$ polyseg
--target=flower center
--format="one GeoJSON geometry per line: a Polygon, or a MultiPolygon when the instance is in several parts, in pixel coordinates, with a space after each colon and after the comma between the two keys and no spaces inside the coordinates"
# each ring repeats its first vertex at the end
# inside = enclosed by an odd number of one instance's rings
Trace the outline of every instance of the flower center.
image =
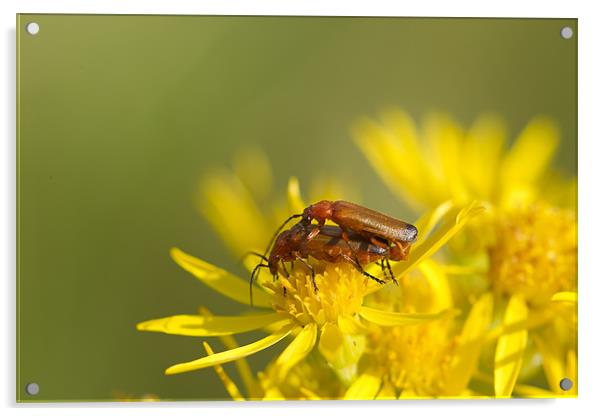
{"type": "Polygon", "coordinates": [[[576,281],[577,236],[576,229],[577,225],[574,212],[560,209],[542,204],[538,204],[501,215],[495,226],[496,242],[490,249],[490,277],[495,290],[507,294],[522,294],[532,303],[546,302],[555,292],[574,289],[576,281]]]}
{"type": "Polygon", "coordinates": [[[376,368],[380,368],[386,382],[390,383],[398,393],[405,392],[406,394],[424,396],[436,395],[445,381],[446,370],[451,360],[455,344],[454,339],[449,337],[449,322],[441,321],[409,326],[386,328],[381,328],[369,336],[369,350],[376,368]]]}
{"type": "Polygon", "coordinates": [[[338,264],[324,263],[314,266],[316,270],[315,279],[318,289],[316,293],[311,280],[311,276],[306,269],[297,265],[288,278],[281,277],[275,282],[269,282],[265,284],[275,292],[273,306],[276,311],[287,313],[302,326],[314,321],[321,326],[327,322],[336,324],[339,316],[351,316],[357,313],[367,292],[368,279],[355,270],[351,265],[344,263],[338,264]],[[319,271],[318,267],[323,267],[319,271]]]}

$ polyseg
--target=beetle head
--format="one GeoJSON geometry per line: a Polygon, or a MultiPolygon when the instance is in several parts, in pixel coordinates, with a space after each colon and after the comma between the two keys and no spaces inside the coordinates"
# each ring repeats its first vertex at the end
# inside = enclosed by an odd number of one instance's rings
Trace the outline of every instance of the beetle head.
{"type": "Polygon", "coordinates": [[[390,248],[390,260],[397,261],[402,261],[407,259],[410,250],[411,244],[407,242],[395,242],[390,248]]]}
{"type": "Polygon", "coordinates": [[[317,219],[318,223],[323,224],[326,220],[331,218],[333,214],[332,202],[330,201],[324,200],[311,205],[304,210],[303,215],[303,222],[310,223],[313,219],[317,219]]]}
{"type": "Polygon", "coordinates": [[[278,271],[278,262],[282,260],[287,261],[294,260],[295,258],[294,252],[299,250],[301,245],[307,236],[307,231],[305,227],[302,223],[298,223],[291,228],[280,233],[276,239],[269,257],[269,264],[270,270],[273,275],[276,275],[278,271]]]}

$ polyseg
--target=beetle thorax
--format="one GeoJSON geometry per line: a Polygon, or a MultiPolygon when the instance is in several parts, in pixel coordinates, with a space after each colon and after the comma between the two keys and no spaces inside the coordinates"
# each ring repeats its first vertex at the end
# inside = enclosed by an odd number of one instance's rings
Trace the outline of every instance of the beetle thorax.
{"type": "Polygon", "coordinates": [[[331,218],[333,213],[332,201],[323,200],[307,207],[304,211],[303,216],[303,220],[310,221],[315,218],[319,223],[323,223],[327,219],[331,218]]]}

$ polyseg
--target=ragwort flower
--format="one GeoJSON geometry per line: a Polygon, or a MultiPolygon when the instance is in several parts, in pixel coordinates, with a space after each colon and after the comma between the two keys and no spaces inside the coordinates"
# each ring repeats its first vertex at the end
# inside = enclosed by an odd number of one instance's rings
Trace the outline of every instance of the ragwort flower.
{"type": "MultiPolygon", "coordinates": [[[[482,276],[496,296],[496,309],[501,323],[489,335],[488,339],[497,341],[494,357],[494,389],[497,396],[506,397],[511,395],[521,374],[527,372],[523,362],[524,352],[534,343],[542,360],[550,395],[575,395],[577,390],[576,386],[569,392],[560,391],[558,382],[563,376],[575,380],[576,356],[576,278],[577,228],[575,211],[576,197],[576,178],[564,178],[549,168],[559,142],[557,127],[547,118],[539,117],[529,123],[506,152],[505,148],[506,136],[503,123],[495,116],[483,116],[466,132],[449,117],[441,114],[428,116],[420,132],[409,115],[395,109],[384,114],[380,122],[364,119],[355,126],[356,143],[389,188],[415,209],[431,207],[449,199],[459,203],[477,198],[486,202],[488,208],[487,213],[471,223],[450,244],[455,256],[467,266],[462,273],[474,283],[482,276]]],[[[472,284],[468,296],[475,296],[483,291],[473,289],[483,286],[472,284]]],[[[534,393],[530,386],[521,386],[520,391],[534,393]]]]}
{"type": "MultiPolygon", "coordinates": [[[[475,371],[485,335],[490,326],[493,304],[491,294],[485,294],[476,300],[462,320],[443,319],[410,326],[399,326],[390,320],[379,322],[379,326],[373,325],[367,339],[366,352],[360,364],[359,374],[346,393],[345,399],[382,399],[473,396],[477,393],[468,390],[467,386],[475,371]]],[[[385,291],[372,299],[375,304],[408,313],[443,308],[454,308],[454,303],[447,277],[442,266],[429,259],[420,266],[420,270],[402,281],[401,292],[414,294],[409,298],[385,291]],[[426,283],[430,290],[422,291],[420,286],[426,283]]]]}
{"type": "MultiPolygon", "coordinates": [[[[273,282],[266,278],[260,280],[260,288],[254,288],[254,305],[272,311],[244,316],[179,315],[142,322],[136,326],[139,330],[200,337],[213,336],[224,336],[261,329],[269,334],[256,342],[169,367],[165,374],[173,374],[201,369],[240,359],[269,347],[291,336],[292,340],[275,362],[277,380],[283,380],[294,366],[316,349],[340,379],[349,382],[355,377],[365,344],[365,326],[385,321],[401,325],[444,319],[452,313],[451,309],[440,310],[430,313],[412,313],[384,311],[363,305],[366,296],[381,289],[379,285],[367,279],[349,265],[317,263],[315,267],[318,292],[313,291],[310,276],[305,268],[294,267],[288,279],[280,278],[273,282]]],[[[415,244],[408,260],[397,265],[396,273],[400,276],[408,273],[440,248],[473,217],[482,211],[482,207],[474,202],[461,207],[445,204],[420,220],[421,239],[415,244]]],[[[179,265],[216,291],[238,302],[249,305],[248,287],[246,281],[224,270],[174,248],[171,252],[172,257],[179,265]]],[[[289,199],[294,207],[304,204],[299,199],[294,179],[289,187],[289,199]]]]}
{"type": "MultiPolygon", "coordinates": [[[[251,376],[252,382],[260,391],[259,395],[250,397],[269,399],[332,399],[341,398],[352,400],[471,396],[477,394],[467,389],[467,385],[474,374],[482,345],[491,320],[493,301],[491,294],[485,294],[474,303],[463,322],[455,320],[451,314],[441,319],[428,321],[407,319],[417,312],[428,314],[433,311],[448,310],[453,307],[453,300],[443,267],[432,260],[425,260],[412,272],[400,280],[401,286],[389,286],[375,293],[365,302],[373,308],[370,312],[370,321],[366,321],[360,330],[365,336],[357,373],[348,380],[339,377],[335,369],[315,350],[292,368],[284,379],[279,376],[284,362],[279,359],[275,360],[255,378],[251,376]],[[402,320],[399,313],[390,312],[403,311],[407,314],[402,320]],[[404,293],[412,293],[411,297],[405,297],[404,293]]],[[[242,396],[234,396],[231,391],[240,392],[228,376],[219,376],[233,399],[242,400],[242,396]]],[[[215,366],[218,375],[225,373],[221,366],[215,366]]],[[[250,379],[241,373],[242,380],[250,379]]],[[[330,356],[327,350],[323,356],[330,356]]]]}

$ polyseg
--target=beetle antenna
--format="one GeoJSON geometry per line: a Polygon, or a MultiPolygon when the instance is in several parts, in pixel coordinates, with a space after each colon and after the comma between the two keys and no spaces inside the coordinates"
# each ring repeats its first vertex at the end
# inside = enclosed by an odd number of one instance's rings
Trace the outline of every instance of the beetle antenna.
{"type": "Polygon", "coordinates": [[[282,224],[276,231],[270,241],[264,253],[263,257],[266,258],[270,249],[276,238],[280,232],[285,226],[288,223],[294,218],[298,218],[303,216],[303,214],[295,214],[286,219],[282,224]]]}
{"type": "Polygon", "coordinates": [[[270,266],[262,263],[258,263],[254,268],[251,274],[249,289],[250,301],[250,306],[253,306],[253,283],[255,279],[256,276],[258,276],[258,270],[263,267],[267,268],[270,266]]]}
{"type": "Polygon", "coordinates": [[[268,262],[268,258],[260,253],[253,251],[249,251],[245,253],[244,253],[239,260],[239,264],[240,263],[247,257],[251,255],[257,256],[267,262],[268,262]]]}

